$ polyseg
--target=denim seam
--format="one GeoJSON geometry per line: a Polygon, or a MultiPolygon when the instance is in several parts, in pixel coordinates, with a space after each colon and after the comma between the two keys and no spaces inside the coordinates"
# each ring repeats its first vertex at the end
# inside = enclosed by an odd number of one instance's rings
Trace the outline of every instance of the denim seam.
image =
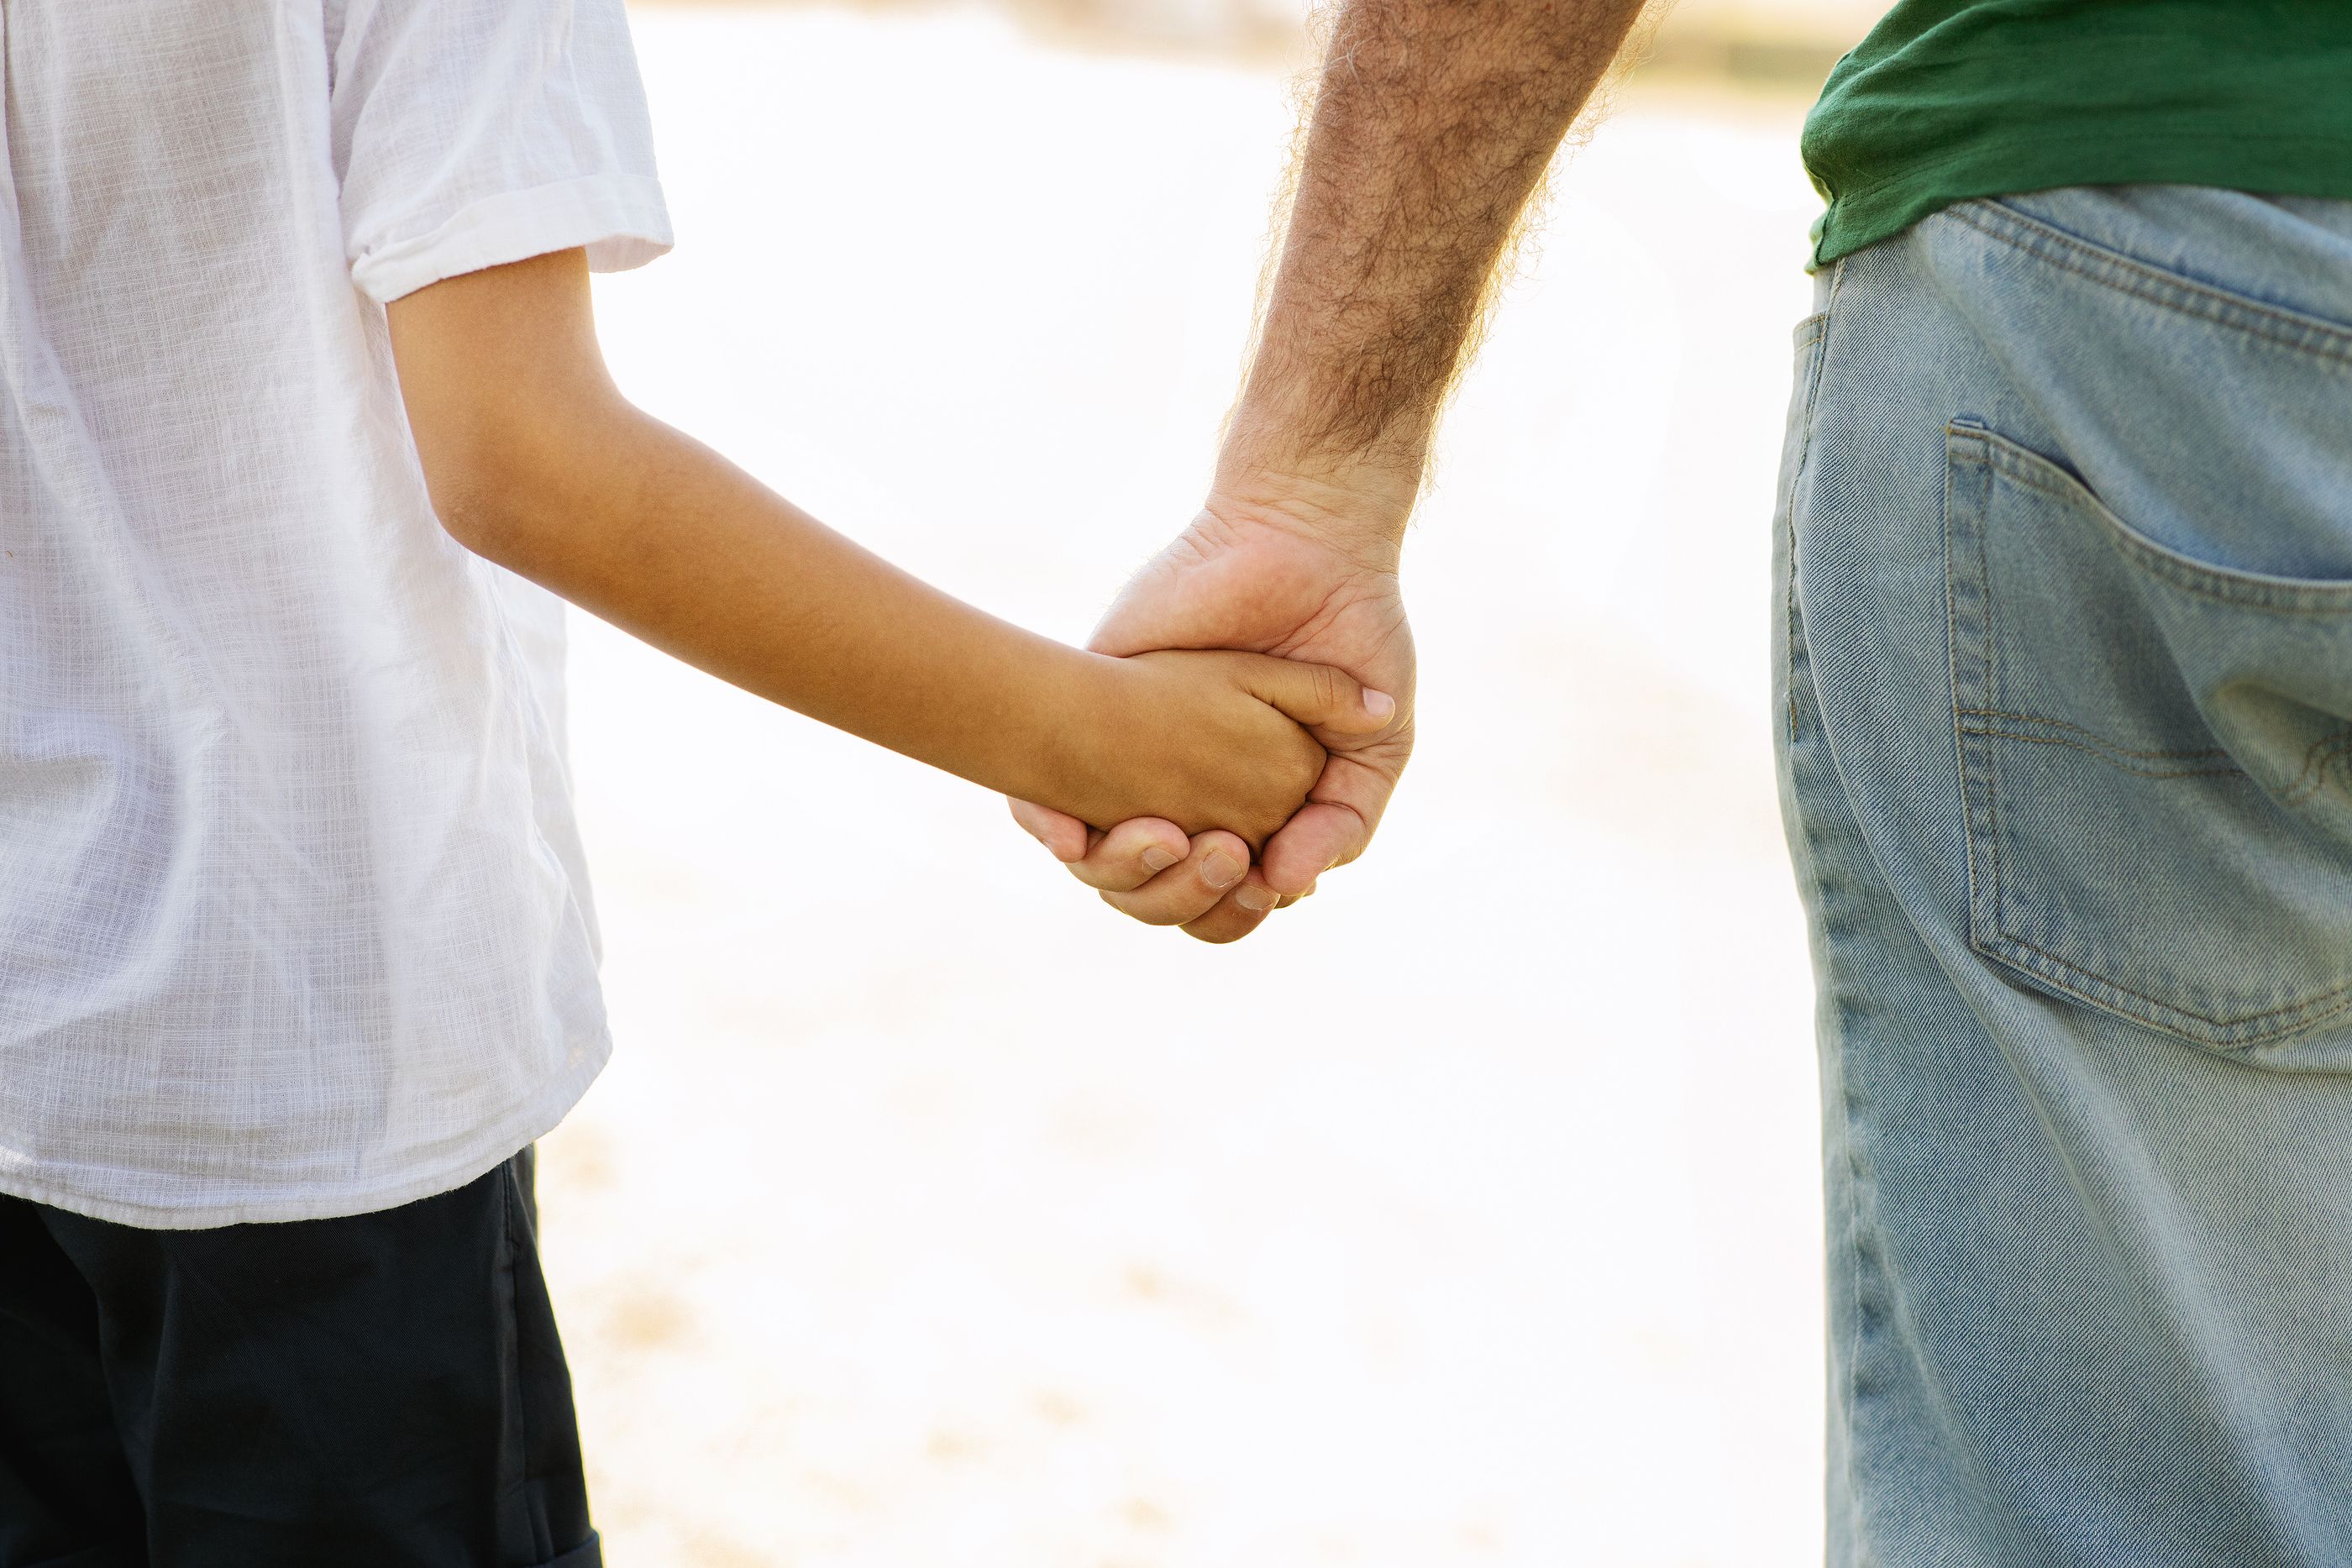
{"type": "MultiPolygon", "coordinates": [[[[1826,351],[1826,337],[1844,270],[1843,259],[1834,265],[1823,309],[1800,324],[1795,350],[1801,353],[1816,350],[1807,379],[1797,435],[1798,448],[1791,468],[1788,489],[1782,499],[1788,536],[1787,623],[1792,633],[1797,623],[1796,501],[1810,458],[1815,412],[1826,351]]],[[[1790,691],[1789,708],[1790,732],[1793,739],[1797,727],[1794,690],[1794,636],[1789,643],[1788,668],[1783,674],[1790,691]]]]}
{"type": "Polygon", "coordinates": [[[2117,759],[2115,751],[2055,736],[2039,735],[2014,729],[1963,726],[1963,734],[2062,747],[2106,761],[2119,770],[2142,778],[2165,779],[2208,777],[2247,777],[2243,769],[2234,766],[2163,770],[2136,766],[2117,759]]]}
{"type": "MultiPolygon", "coordinates": [[[[1998,607],[1991,595],[1989,559],[1988,521],[1991,505],[1991,471],[1987,467],[1970,477],[1977,507],[1973,518],[1979,574],[1977,581],[1978,629],[1981,640],[1977,657],[1979,680],[1988,706],[2000,706],[2000,668],[1991,653],[1999,644],[1998,607]]],[[[1971,754],[1981,755],[1980,769],[1990,879],[1990,919],[1996,931],[2006,928],[2002,914],[2003,881],[1999,823],[2000,801],[1988,741],[1980,737],[1971,754]]]]}
{"type": "MultiPolygon", "coordinates": [[[[1843,1357],[1827,1369],[1839,1376],[1834,1391],[1843,1420],[1844,1492],[1849,1539],[1864,1552],[1868,1538],[1862,1515],[1863,1495],[1854,1458],[1860,1445],[1862,1393],[1859,1368],[1870,1310],[1862,1283],[1868,1250],[1864,1245],[1862,1207],[1865,1176],[1855,1131],[1860,1119],[1846,1065],[1847,1015],[1834,972],[1838,960],[1827,915],[1814,847],[1815,829],[1798,804],[1791,865],[1801,882],[1811,884],[1808,905],[1821,923],[1817,936],[1828,1027],[1835,1032],[1835,1048],[1822,1051],[1824,1071],[1835,1071],[1835,1106],[1842,1124],[1835,1130],[1846,1173],[1837,1231],[1824,1234],[1825,1248],[1846,1251],[1849,1266],[1836,1274],[1846,1286],[1849,1331],[1843,1357]]],[[[1797,801],[1795,697],[1791,695],[1792,730],[1786,754],[1790,800],[1797,801]]],[[[1816,694],[1811,714],[1820,744],[1826,754],[1827,737],[1816,694]]],[[[1869,1568],[1870,1557],[1857,1558],[1854,1568],[1869,1568]]],[[[1792,633],[1802,637],[1801,622],[1792,622],[1792,633]]]]}
{"type": "Polygon", "coordinates": [[[1973,933],[1979,882],[1974,820],[1976,806],[1968,763],[1969,736],[1958,716],[1974,701],[1977,705],[1990,702],[1990,697],[1979,695],[1973,667],[1964,675],[1962,668],[1961,581],[1955,566],[1956,546],[1963,542],[1956,538],[1955,477],[1958,471],[1953,449],[1955,431],[1947,425],[1947,460],[1942,479],[1942,503],[1946,562],[1945,584],[1948,643],[1948,668],[1954,705],[1954,766],[1960,796],[1962,843],[1969,892],[1966,922],[1973,933]]]}
{"type": "Polygon", "coordinates": [[[2352,366],[2352,329],[2257,300],[2171,273],[2076,236],[1994,199],[1979,199],[1945,209],[1948,215],[1994,239],[2084,277],[2164,308],[2319,358],[2352,366]]]}
{"type": "Polygon", "coordinates": [[[2067,730],[2084,737],[2117,755],[2142,758],[2181,759],[2232,756],[2226,748],[2209,748],[2198,750],[2134,750],[2111,745],[2100,733],[2048,716],[1985,708],[1962,708],[1958,711],[1964,717],[2007,719],[2067,730]]]}
{"type": "Polygon", "coordinates": [[[1959,493],[1960,483],[1989,486],[1991,473],[1982,461],[1983,444],[1979,429],[1955,423],[1948,426],[1944,501],[1947,565],[1948,653],[1954,697],[1955,762],[1959,788],[1969,891],[1968,925],[1972,945],[1982,929],[2000,930],[1998,823],[1986,766],[1979,755],[1985,741],[1972,736],[1958,716],[1965,708],[1999,706],[1991,688],[1989,570],[1984,549],[1982,518],[1987,507],[1981,499],[1971,509],[1959,493]],[[1956,566],[1964,552],[1976,555],[1974,576],[1965,576],[1956,566]],[[1962,533],[1963,520],[1973,518],[1974,538],[1962,533]]]}
{"type": "MultiPolygon", "coordinates": [[[[1861,1399],[1857,1370],[1864,1333],[1861,1256],[1863,1164],[1855,1146],[1856,1106],[1845,1067],[1846,1018],[1832,971],[1837,963],[1815,852],[1816,830],[1799,800],[1797,747],[1801,740],[1796,669],[1806,643],[1796,591],[1795,494],[1810,445],[1812,392],[1809,387],[1800,448],[1788,496],[1787,605],[1790,737],[1780,752],[1794,830],[1790,836],[1792,868],[1811,916],[1820,923],[1813,935],[1822,969],[1825,1028],[1836,1035],[1834,1050],[1824,1040],[1822,1050],[1823,1072],[1834,1072],[1835,1141],[1845,1167],[1842,1208],[1824,1218],[1837,1222],[1824,1232],[1825,1248],[1848,1252],[1851,1265],[1832,1274],[1846,1287],[1849,1331],[1843,1358],[1832,1355],[1827,1372],[1836,1381],[1824,1392],[1836,1402],[1845,1430],[1843,1486],[1849,1538],[1859,1544],[1868,1541],[1862,1519],[1862,1492],[1855,1463],[1861,1399]]],[[[1817,695],[1811,706],[1817,739],[1826,754],[1827,739],[1817,695]]],[[[1844,265],[1841,260],[1832,273],[1827,303],[1833,308],[1844,265]]],[[[1824,335],[1830,310],[1817,317],[1824,335]]],[[[1820,365],[1817,360],[1811,386],[1818,387],[1820,365]]],[[[1825,1095],[1825,1123],[1831,1111],[1825,1095]]]]}

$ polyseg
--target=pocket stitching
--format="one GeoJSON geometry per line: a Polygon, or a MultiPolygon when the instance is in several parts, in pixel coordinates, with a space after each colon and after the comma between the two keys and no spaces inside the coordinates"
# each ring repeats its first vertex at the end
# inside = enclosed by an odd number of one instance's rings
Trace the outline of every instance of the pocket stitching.
{"type": "MultiPolygon", "coordinates": [[[[1985,747],[1983,737],[1972,737],[1958,716],[1964,706],[1994,707],[1999,706],[1990,687],[1991,635],[1987,588],[1989,578],[1980,520],[1974,541],[1978,559],[1972,578],[1957,570],[1961,518],[1972,514],[1956,503],[1956,483],[1963,477],[1989,486],[1990,475],[1976,429],[1957,424],[1947,426],[1948,455],[1945,476],[1948,654],[1954,695],[1955,760],[1961,793],[1963,841],[1969,883],[1969,938],[1973,948],[1984,929],[2000,930],[1998,823],[1993,799],[1984,782],[1989,771],[1974,755],[1985,747]],[[1974,654],[1964,671],[1963,647],[1974,654]]],[[[1980,499],[1973,511],[1979,518],[1988,507],[1980,499]]]]}
{"type": "Polygon", "coordinates": [[[2020,484],[2089,511],[2104,527],[2112,543],[2128,552],[2137,562],[2181,589],[2226,602],[2284,614],[2339,613],[2352,609],[2352,580],[2303,580],[2243,571],[2194,559],[2147,537],[2126,522],[2084,485],[2048,459],[1981,427],[1955,423],[1947,434],[1982,445],[1983,455],[1976,459],[1997,468],[2020,484]]]}
{"type": "Polygon", "coordinates": [[[2042,966],[2008,954],[1991,953],[2075,995],[2098,1002],[2135,1020],[2179,1031],[2181,1025],[2136,1012],[2113,998],[2126,997],[2146,1003],[2152,1012],[2208,1026],[2216,1037],[2200,1043],[2244,1048],[2266,1044],[2273,1038],[2352,1008],[2352,982],[2311,998],[2236,1019],[2214,1019],[2126,988],[2081,968],[2021,937],[1999,932],[1999,944],[2022,949],[2076,979],[2077,985],[2068,986],[2060,977],[2044,973],[2042,966]]]}

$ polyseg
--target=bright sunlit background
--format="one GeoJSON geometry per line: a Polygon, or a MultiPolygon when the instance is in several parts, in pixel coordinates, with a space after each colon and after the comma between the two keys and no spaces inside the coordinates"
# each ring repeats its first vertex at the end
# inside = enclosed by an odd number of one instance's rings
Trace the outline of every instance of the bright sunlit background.
{"type": "MultiPolygon", "coordinates": [[[[573,1359],[595,1503],[614,1568],[1285,1568],[1313,1564],[1776,1568],[1820,1560],[1820,1232],[1808,963],[1773,801],[1766,691],[1770,498],[1813,199],[1794,154],[1805,92],[1870,16],[1844,0],[1725,5],[1689,0],[1602,130],[1556,174],[1549,220],[1454,409],[1405,566],[1423,657],[1421,750],[1371,854],[1242,946],[1216,950],[1113,917],[972,789],[761,704],[575,616],[573,757],[604,917],[616,1061],[544,1153],[545,1247],[573,1359]]],[[[624,388],[837,526],[964,597],[1070,641],[1197,505],[1239,361],[1286,142],[1297,16],[1277,0],[1016,0],[990,9],[640,5],[634,15],[679,248],[650,269],[598,281],[600,326],[624,388]]]]}

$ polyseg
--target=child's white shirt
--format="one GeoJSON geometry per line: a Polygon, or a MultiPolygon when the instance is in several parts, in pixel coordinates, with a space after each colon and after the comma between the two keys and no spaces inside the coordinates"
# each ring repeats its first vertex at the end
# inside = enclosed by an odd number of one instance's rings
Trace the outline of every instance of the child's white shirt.
{"type": "Polygon", "coordinates": [[[389,356],[383,303],[446,277],[577,246],[603,270],[642,265],[671,240],[620,0],[10,0],[0,7],[0,1191],[124,1223],[167,1228],[336,1216],[386,1207],[464,1184],[557,1124],[607,1057],[594,925],[563,762],[561,605],[455,544],[432,515],[389,356]]]}

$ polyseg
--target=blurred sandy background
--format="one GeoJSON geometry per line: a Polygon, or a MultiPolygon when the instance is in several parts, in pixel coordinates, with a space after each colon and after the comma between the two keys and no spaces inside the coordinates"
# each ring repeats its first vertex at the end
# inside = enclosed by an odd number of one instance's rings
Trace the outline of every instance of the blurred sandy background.
{"type": "MultiPolygon", "coordinates": [[[[574,1362],[596,1502],[614,1568],[1250,1568],[1314,1564],[1775,1568],[1819,1561],[1819,1229],[1808,964],[1773,806],[1767,695],[1769,515],[1811,197],[1793,152],[1804,91],[1870,18],[1842,0],[1738,6],[1687,3],[1601,132],[1556,176],[1549,222],[1457,404],[1405,567],[1424,659],[1421,750],[1371,855],[1242,946],[1216,950],[1110,916],[975,790],[745,697],[575,616],[574,758],[604,918],[617,1059],[544,1149],[545,1248],[574,1362]]],[[[598,281],[602,329],[624,388],[858,538],[999,613],[1078,641],[1110,593],[1195,507],[1239,360],[1290,119],[1282,57],[1297,18],[1263,0],[1161,0],[1097,9],[1017,0],[1002,8],[641,5],[635,17],[680,248],[651,269],[598,281]]]]}

